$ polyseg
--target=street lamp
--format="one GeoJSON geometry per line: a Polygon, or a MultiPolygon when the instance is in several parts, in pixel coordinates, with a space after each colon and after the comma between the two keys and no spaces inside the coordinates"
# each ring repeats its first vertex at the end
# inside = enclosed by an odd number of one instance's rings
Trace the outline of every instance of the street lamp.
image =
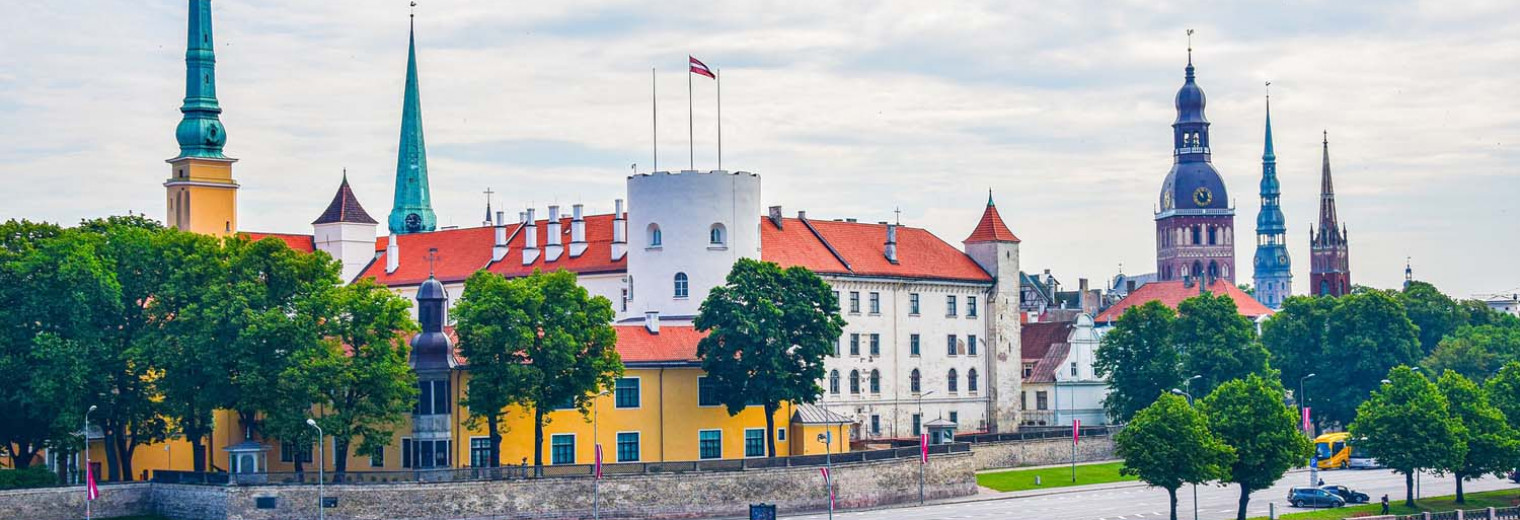
{"type": "MultiPolygon", "coordinates": [[[[1193,498],[1194,520],[1198,520],[1198,508],[1197,485],[1195,482],[1192,486],[1193,494],[1193,498]]],[[[1176,395],[1185,396],[1190,407],[1190,409],[1193,405],[1193,397],[1189,392],[1174,388],[1170,392],[1176,395]]],[[[1195,376],[1187,380],[1188,382],[1199,377],[1200,376],[1195,376]]]]}
{"type": "Polygon", "coordinates": [[[833,477],[831,462],[831,454],[832,430],[828,430],[817,435],[817,441],[825,443],[826,447],[826,477],[825,482],[829,500],[829,519],[832,520],[834,511],[834,492],[832,483],[833,477]]]}
{"type": "MultiPolygon", "coordinates": [[[[84,416],[83,445],[84,461],[87,478],[85,484],[87,488],[91,485],[90,480],[94,477],[89,464],[89,445],[88,432],[89,416],[91,412],[97,410],[97,405],[91,405],[87,410],[84,416]]],[[[90,520],[92,516],[91,505],[91,501],[87,495],[86,504],[86,520],[90,520]]]]}
{"type": "MultiPolygon", "coordinates": [[[[614,393],[614,390],[609,389],[598,394],[593,400],[593,451],[594,463],[598,466],[592,471],[599,472],[602,461],[600,460],[601,454],[598,432],[598,421],[599,403],[601,398],[614,393]]],[[[599,473],[594,475],[593,484],[593,519],[599,519],[599,481],[601,477],[599,473]]]]}
{"type": "MultiPolygon", "coordinates": [[[[918,423],[919,431],[915,433],[920,436],[919,441],[921,445],[921,449],[928,449],[923,445],[927,444],[923,437],[923,425],[922,402],[923,397],[934,394],[934,390],[918,394],[918,423]]],[[[925,501],[925,480],[923,459],[919,466],[920,468],[920,505],[923,505],[925,501]]]]}
{"type": "Polygon", "coordinates": [[[323,450],[323,439],[324,435],[321,428],[313,418],[307,418],[306,423],[318,431],[318,460],[315,462],[319,469],[319,519],[325,519],[325,474],[324,470],[325,454],[323,450]]]}

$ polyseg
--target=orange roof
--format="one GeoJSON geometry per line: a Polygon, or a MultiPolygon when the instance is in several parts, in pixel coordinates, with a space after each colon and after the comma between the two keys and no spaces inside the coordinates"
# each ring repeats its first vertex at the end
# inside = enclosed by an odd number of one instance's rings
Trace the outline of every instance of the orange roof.
{"type": "Polygon", "coordinates": [[[267,238],[273,238],[285,242],[287,246],[293,250],[309,253],[315,251],[314,239],[312,235],[281,233],[257,232],[249,232],[245,231],[238,234],[247,238],[252,241],[257,241],[267,238]]]}
{"type": "Polygon", "coordinates": [[[898,226],[898,263],[894,264],[885,257],[886,224],[814,220],[803,221],[795,218],[783,218],[780,230],[766,218],[762,218],[762,259],[778,263],[784,267],[799,265],[821,273],[912,278],[930,278],[990,282],[992,277],[963,252],[924,229],[898,226]]]}
{"type": "Polygon", "coordinates": [[[446,283],[460,281],[486,266],[490,262],[495,230],[489,226],[397,235],[399,260],[397,271],[386,273],[388,237],[379,237],[376,242],[377,256],[355,279],[372,278],[382,285],[390,286],[419,284],[428,278],[431,265],[427,259],[431,249],[437,248],[436,259],[432,264],[431,270],[439,280],[446,283]]]}
{"type": "Polygon", "coordinates": [[[708,334],[700,332],[689,325],[661,325],[659,334],[651,334],[643,324],[636,325],[619,325],[614,327],[617,334],[617,349],[624,363],[630,364],[660,362],[683,362],[698,361],[697,352],[698,342],[708,334]]]}
{"type": "Polygon", "coordinates": [[[989,195],[989,200],[983,215],[973,232],[962,242],[973,243],[994,241],[1009,242],[1021,242],[1004,223],[999,214],[989,195]]]}
{"type": "MultiPolygon", "coordinates": [[[[1099,323],[1114,322],[1130,307],[1153,301],[1159,301],[1174,309],[1184,300],[1197,296],[1200,292],[1198,285],[1186,286],[1184,281],[1162,281],[1148,283],[1138,288],[1120,301],[1102,312],[1094,320],[1099,323]]],[[[1240,314],[1252,319],[1265,315],[1270,315],[1274,312],[1228,281],[1217,280],[1208,288],[1210,292],[1226,294],[1233,300],[1240,314]]]]}
{"type": "MultiPolygon", "coordinates": [[[[507,228],[510,251],[501,261],[492,263],[487,270],[511,277],[528,276],[535,269],[550,271],[562,268],[580,274],[626,271],[626,255],[616,261],[611,258],[611,247],[613,236],[614,214],[585,216],[587,249],[577,257],[571,259],[569,248],[571,237],[571,217],[561,218],[561,244],[565,249],[556,261],[547,262],[542,251],[547,242],[548,234],[547,219],[536,222],[537,243],[541,251],[538,258],[530,265],[522,265],[522,253],[526,240],[526,233],[516,233],[517,224],[507,228]]],[[[494,241],[494,236],[487,241],[494,241]]]]}

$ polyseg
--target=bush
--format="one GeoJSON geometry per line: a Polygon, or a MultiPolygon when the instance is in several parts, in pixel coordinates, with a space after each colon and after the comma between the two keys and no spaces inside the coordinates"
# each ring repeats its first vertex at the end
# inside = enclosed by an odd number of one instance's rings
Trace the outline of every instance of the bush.
{"type": "Polygon", "coordinates": [[[13,489],[46,487],[58,485],[58,477],[45,466],[35,466],[30,468],[21,470],[0,470],[0,489],[13,489]]]}

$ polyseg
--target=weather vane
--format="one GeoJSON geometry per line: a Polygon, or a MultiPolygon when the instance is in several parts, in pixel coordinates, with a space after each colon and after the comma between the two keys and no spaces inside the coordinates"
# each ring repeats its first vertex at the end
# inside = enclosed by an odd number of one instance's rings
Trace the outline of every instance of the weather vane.
{"type": "Polygon", "coordinates": [[[1187,40],[1187,47],[1189,63],[1191,63],[1191,54],[1192,50],[1191,37],[1194,33],[1194,30],[1190,28],[1186,30],[1187,40]]]}
{"type": "Polygon", "coordinates": [[[415,7],[417,6],[417,2],[413,0],[410,4],[411,11],[409,15],[410,17],[414,17],[415,15],[415,7]]]}
{"type": "Polygon", "coordinates": [[[432,277],[434,276],[435,263],[438,258],[437,253],[438,249],[436,248],[429,248],[428,254],[425,258],[429,264],[429,276],[432,277]]]}

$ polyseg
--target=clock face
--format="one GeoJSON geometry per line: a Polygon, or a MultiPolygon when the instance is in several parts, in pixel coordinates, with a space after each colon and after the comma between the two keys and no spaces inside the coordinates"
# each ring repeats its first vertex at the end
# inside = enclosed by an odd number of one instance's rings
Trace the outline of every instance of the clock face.
{"type": "Polygon", "coordinates": [[[412,213],[405,216],[405,225],[408,230],[412,232],[416,232],[421,230],[422,224],[420,214],[412,213]]]}
{"type": "Polygon", "coordinates": [[[1163,193],[1163,197],[1162,206],[1163,210],[1168,210],[1174,208],[1174,202],[1172,190],[1168,190],[1163,193]]]}
{"type": "Polygon", "coordinates": [[[1212,193],[1207,187],[1199,187],[1193,193],[1193,201],[1199,206],[1207,206],[1212,200],[1212,193]]]}

